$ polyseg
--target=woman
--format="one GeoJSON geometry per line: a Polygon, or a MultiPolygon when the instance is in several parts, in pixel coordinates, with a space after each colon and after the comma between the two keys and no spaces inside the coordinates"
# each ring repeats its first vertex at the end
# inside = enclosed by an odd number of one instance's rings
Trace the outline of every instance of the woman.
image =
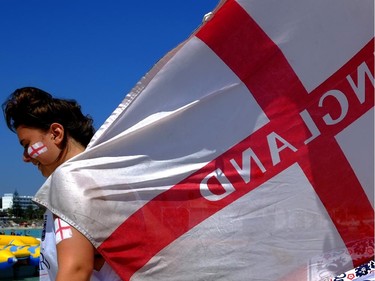
{"type": "MultiPolygon", "coordinates": [[[[27,87],[15,90],[3,104],[4,115],[8,128],[17,134],[20,144],[24,147],[23,156],[24,162],[35,164],[44,177],[49,177],[57,167],[69,159],[84,151],[94,133],[93,121],[91,117],[83,115],[79,104],[74,100],[68,100],[53,98],[49,93],[33,87],[27,87]]],[[[121,280],[99,254],[87,238],[73,227],[47,210],[45,217],[45,227],[42,239],[42,250],[40,268],[41,280],[73,281],[78,280],[121,280]]]]}

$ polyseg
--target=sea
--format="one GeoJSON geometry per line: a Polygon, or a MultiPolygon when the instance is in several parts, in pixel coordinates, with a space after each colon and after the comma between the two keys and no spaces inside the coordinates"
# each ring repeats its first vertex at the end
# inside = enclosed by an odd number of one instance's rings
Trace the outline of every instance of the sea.
{"type": "MultiPolygon", "coordinates": [[[[4,229],[0,228],[0,231],[7,235],[15,234],[16,235],[28,236],[32,236],[39,239],[41,238],[42,230],[41,228],[10,228],[4,229]]],[[[29,281],[38,281],[39,279],[39,277],[19,277],[21,278],[3,279],[1,277],[0,281],[14,281],[18,280],[29,281]]]]}
{"type": "Polygon", "coordinates": [[[3,232],[4,232],[5,235],[10,235],[12,234],[24,236],[32,236],[36,238],[41,238],[42,230],[41,228],[20,228],[22,229],[17,228],[13,228],[1,229],[0,227],[0,231],[3,232]]]}

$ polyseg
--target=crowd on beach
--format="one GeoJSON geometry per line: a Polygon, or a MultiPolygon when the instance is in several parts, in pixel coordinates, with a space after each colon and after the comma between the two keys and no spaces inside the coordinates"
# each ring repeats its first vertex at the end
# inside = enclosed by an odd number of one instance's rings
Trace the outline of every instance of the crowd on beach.
{"type": "Polygon", "coordinates": [[[4,221],[0,220],[0,235],[19,235],[17,236],[24,235],[28,235],[28,230],[33,229],[40,229],[44,226],[42,221],[32,221],[22,224],[18,224],[12,221],[4,221]]]}

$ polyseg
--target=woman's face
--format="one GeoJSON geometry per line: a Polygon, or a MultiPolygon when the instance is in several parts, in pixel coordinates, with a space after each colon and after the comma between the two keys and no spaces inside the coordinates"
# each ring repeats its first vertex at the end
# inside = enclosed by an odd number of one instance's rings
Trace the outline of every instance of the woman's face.
{"type": "Polygon", "coordinates": [[[60,158],[61,151],[56,140],[56,136],[52,132],[52,130],[44,131],[39,129],[22,126],[19,126],[16,130],[19,140],[20,144],[24,147],[23,158],[24,162],[30,162],[37,166],[41,172],[43,176],[47,177],[51,175],[54,170],[62,163],[60,158]]]}

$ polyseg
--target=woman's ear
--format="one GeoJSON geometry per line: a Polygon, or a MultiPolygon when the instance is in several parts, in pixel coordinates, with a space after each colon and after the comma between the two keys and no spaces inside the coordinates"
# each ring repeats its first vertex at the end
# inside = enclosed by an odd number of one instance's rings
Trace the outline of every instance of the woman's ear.
{"type": "Polygon", "coordinates": [[[59,123],[52,123],[50,126],[51,137],[54,141],[56,145],[58,145],[63,142],[64,138],[64,127],[59,123]]]}

